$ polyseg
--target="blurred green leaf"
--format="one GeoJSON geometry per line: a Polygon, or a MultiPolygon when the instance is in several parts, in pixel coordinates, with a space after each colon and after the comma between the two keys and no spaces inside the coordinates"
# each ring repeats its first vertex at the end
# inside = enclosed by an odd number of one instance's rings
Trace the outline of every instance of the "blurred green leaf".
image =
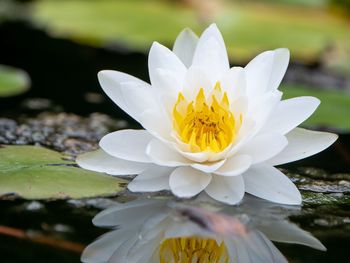
{"type": "MultiPolygon", "coordinates": [[[[220,1],[204,13],[205,4],[190,7],[175,1],[163,1],[159,0],[141,1],[82,0],[58,1],[43,0],[35,2],[34,20],[38,23],[43,25],[55,35],[59,35],[96,45],[102,45],[114,41],[125,43],[132,48],[147,51],[154,40],[170,46],[179,32],[185,27],[189,27],[200,33],[209,22],[216,22],[223,34],[230,56],[238,61],[246,61],[250,59],[262,50],[286,47],[290,49],[293,59],[304,61],[312,61],[321,59],[323,55],[331,50],[334,55],[330,60],[335,61],[344,56],[342,51],[350,44],[350,27],[346,18],[335,15],[323,6],[308,7],[295,5],[273,4],[242,1],[238,3],[234,1],[220,1]]],[[[350,61],[350,56],[346,52],[347,61],[350,61]]]]}
{"type": "Polygon", "coordinates": [[[283,99],[285,99],[300,96],[312,96],[317,97],[322,102],[316,111],[303,125],[312,126],[323,126],[335,128],[349,132],[350,130],[350,93],[336,89],[322,90],[314,88],[310,88],[302,85],[286,85],[281,88],[284,94],[283,99]]]}
{"type": "Polygon", "coordinates": [[[25,71],[11,67],[3,65],[0,65],[0,97],[7,97],[21,94],[28,90],[30,85],[30,79],[28,75],[25,71]]]}
{"type": "Polygon", "coordinates": [[[0,196],[13,194],[26,199],[55,199],[82,198],[112,195],[123,190],[124,180],[103,174],[89,171],[72,166],[73,162],[63,160],[60,153],[40,147],[30,146],[5,146],[0,149],[0,196]]]}

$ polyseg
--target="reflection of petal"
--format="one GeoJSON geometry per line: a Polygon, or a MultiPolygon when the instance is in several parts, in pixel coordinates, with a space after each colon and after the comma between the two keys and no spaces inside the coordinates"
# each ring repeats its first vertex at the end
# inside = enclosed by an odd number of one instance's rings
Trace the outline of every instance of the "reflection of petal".
{"type": "Polygon", "coordinates": [[[93,219],[93,223],[97,226],[110,227],[117,226],[115,225],[127,226],[130,224],[140,224],[144,221],[150,216],[163,210],[166,205],[165,201],[155,200],[138,200],[130,202],[123,204],[119,204],[111,207],[101,212],[93,219]]]}
{"type": "Polygon", "coordinates": [[[128,254],[133,246],[137,243],[138,239],[138,236],[132,236],[128,239],[122,238],[123,242],[124,241],[115,251],[108,261],[109,262],[119,263],[130,262],[128,258],[128,254]]]}
{"type": "Polygon", "coordinates": [[[109,259],[124,241],[124,239],[128,237],[137,235],[137,229],[131,229],[127,229],[115,230],[108,233],[102,236],[97,240],[93,243],[86,247],[81,257],[81,261],[88,263],[107,262],[109,259]]]}
{"type": "Polygon", "coordinates": [[[198,203],[194,200],[185,203],[171,202],[167,199],[157,200],[137,200],[115,206],[103,211],[94,218],[94,223],[101,226],[117,227],[121,228],[106,234],[86,248],[82,256],[82,261],[88,263],[106,262],[111,263],[122,263],[126,262],[141,263],[168,262],[212,262],[245,263],[268,262],[283,263],[287,261],[269,239],[275,240],[280,242],[295,243],[306,245],[323,250],[324,248],[318,240],[285,219],[285,215],[275,213],[288,210],[287,205],[282,211],[280,206],[255,198],[248,197],[248,201],[243,201],[241,206],[234,207],[221,205],[217,206],[223,213],[215,213],[203,208],[203,198],[198,203]],[[215,261],[204,261],[209,257],[215,257],[215,261]]]}
{"type": "Polygon", "coordinates": [[[266,225],[263,224],[258,226],[259,230],[263,232],[269,239],[274,241],[286,243],[299,244],[309,246],[316,249],[325,251],[326,249],[320,241],[307,232],[298,227],[298,226],[287,221],[281,221],[273,220],[270,224],[266,225]]]}
{"type": "Polygon", "coordinates": [[[249,236],[245,239],[224,239],[228,247],[233,248],[230,250],[230,262],[255,263],[257,262],[262,263],[283,263],[288,261],[285,258],[281,253],[261,232],[256,231],[249,234],[249,236]]]}

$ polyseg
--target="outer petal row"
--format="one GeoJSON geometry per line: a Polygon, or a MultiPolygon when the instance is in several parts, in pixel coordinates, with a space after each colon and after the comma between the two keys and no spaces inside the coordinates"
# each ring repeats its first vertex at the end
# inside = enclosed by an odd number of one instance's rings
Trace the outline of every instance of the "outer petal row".
{"type": "Polygon", "coordinates": [[[139,116],[143,112],[145,108],[152,109],[158,105],[155,101],[155,97],[152,90],[151,86],[147,83],[141,80],[127,74],[121,72],[109,70],[105,70],[98,73],[98,78],[102,88],[107,95],[124,111],[133,118],[138,121],[139,116]]]}
{"type": "Polygon", "coordinates": [[[150,161],[146,153],[146,147],[153,137],[150,133],[145,130],[121,130],[108,134],[101,139],[99,145],[105,152],[114,157],[136,162],[149,163],[150,161]]]}
{"type": "Polygon", "coordinates": [[[175,41],[173,48],[173,52],[176,54],[186,67],[190,67],[192,63],[193,56],[198,42],[198,38],[196,34],[190,29],[186,28],[179,34],[175,41]]]}
{"type": "Polygon", "coordinates": [[[229,68],[229,63],[226,49],[224,41],[220,32],[216,25],[212,24],[204,31],[199,40],[195,51],[193,59],[192,66],[200,68],[210,77],[212,82],[214,83],[219,80],[220,80],[223,75],[229,68]]]}
{"type": "Polygon", "coordinates": [[[283,151],[273,158],[267,162],[274,166],[291,162],[299,160],[310,156],[322,151],[327,148],[335,142],[338,137],[336,134],[325,132],[320,132],[308,130],[300,128],[296,128],[290,132],[286,136],[288,141],[288,145],[283,151]]]}
{"type": "Polygon", "coordinates": [[[265,124],[262,130],[265,131],[270,131],[277,132],[281,134],[285,134],[287,133],[303,122],[308,118],[309,118],[319,105],[320,101],[314,97],[308,97],[298,97],[281,101],[278,104],[276,108],[272,113],[268,120],[265,124]]]}
{"type": "Polygon", "coordinates": [[[245,191],[251,194],[256,196],[273,202],[286,204],[293,205],[297,205],[301,204],[302,199],[299,191],[292,181],[281,172],[277,169],[271,166],[264,164],[259,164],[250,168],[247,172],[243,174],[245,185],[245,191]]]}
{"type": "Polygon", "coordinates": [[[76,162],[79,166],[85,169],[100,172],[106,173],[112,175],[127,175],[138,174],[142,172],[148,168],[149,164],[142,163],[129,161],[113,157],[102,150],[99,150],[91,152],[85,153],[77,157],[76,162]]]}
{"type": "Polygon", "coordinates": [[[251,61],[245,68],[247,78],[248,92],[249,97],[258,97],[262,94],[266,92],[273,91],[277,89],[285,73],[288,66],[290,53],[288,49],[281,48],[271,51],[267,51],[260,54],[251,61]]]}

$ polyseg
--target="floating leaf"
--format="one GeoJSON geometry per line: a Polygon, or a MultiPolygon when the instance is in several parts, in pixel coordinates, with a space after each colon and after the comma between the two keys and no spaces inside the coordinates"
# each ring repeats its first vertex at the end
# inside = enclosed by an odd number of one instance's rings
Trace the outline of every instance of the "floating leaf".
{"type": "Polygon", "coordinates": [[[0,196],[13,194],[28,199],[56,199],[81,198],[112,195],[124,189],[123,185],[127,182],[121,179],[99,173],[88,171],[72,166],[74,163],[69,161],[63,160],[60,153],[40,147],[32,146],[5,146],[0,149],[0,196]]]}
{"type": "MultiPolygon", "coordinates": [[[[304,61],[316,60],[326,50],[332,48],[332,60],[344,59],[349,61],[349,54],[341,50],[347,47],[350,40],[350,29],[347,19],[335,16],[324,6],[327,1],[313,0],[298,0],[298,3],[303,2],[312,5],[311,1],[319,4],[313,3],[313,8],[307,8],[288,4],[284,5],[279,2],[282,0],[274,0],[280,4],[264,4],[262,13],[261,4],[256,1],[243,1],[248,3],[241,4],[236,1],[216,1],[212,7],[212,12],[201,12],[201,8],[196,5],[190,8],[172,1],[153,0],[149,1],[112,1],[108,0],[90,1],[83,0],[67,1],[55,1],[43,0],[34,2],[33,21],[39,24],[43,24],[53,34],[96,45],[118,41],[138,50],[146,51],[155,39],[171,46],[177,34],[185,27],[189,27],[200,33],[206,20],[210,21],[215,20],[222,31],[230,55],[238,61],[247,61],[256,55],[261,51],[281,47],[288,47],[293,55],[293,59],[304,61]]],[[[283,0],[289,3],[297,0],[283,0]]]]}
{"type": "Polygon", "coordinates": [[[281,88],[284,94],[284,99],[292,98],[299,96],[312,96],[317,97],[322,102],[316,111],[303,125],[310,126],[322,126],[335,128],[346,131],[350,131],[350,120],[349,116],[350,102],[350,93],[345,91],[341,91],[334,88],[327,90],[318,89],[300,85],[289,85],[281,88]]]}
{"type": "Polygon", "coordinates": [[[11,67],[2,65],[0,65],[0,97],[5,97],[17,95],[27,91],[30,85],[30,79],[28,75],[25,71],[11,67]]]}

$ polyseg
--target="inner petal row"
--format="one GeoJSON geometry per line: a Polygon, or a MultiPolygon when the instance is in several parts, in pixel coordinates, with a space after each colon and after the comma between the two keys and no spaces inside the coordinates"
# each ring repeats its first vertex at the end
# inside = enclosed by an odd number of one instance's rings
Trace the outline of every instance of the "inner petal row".
{"type": "Polygon", "coordinates": [[[178,95],[178,98],[173,109],[173,125],[176,132],[181,141],[189,145],[192,152],[220,152],[223,150],[235,140],[237,127],[235,118],[233,114],[230,110],[230,102],[226,92],[223,93],[221,87],[220,82],[217,82],[213,90],[208,98],[206,98],[203,88],[200,89],[194,101],[187,101],[181,91],[178,95]]]}

